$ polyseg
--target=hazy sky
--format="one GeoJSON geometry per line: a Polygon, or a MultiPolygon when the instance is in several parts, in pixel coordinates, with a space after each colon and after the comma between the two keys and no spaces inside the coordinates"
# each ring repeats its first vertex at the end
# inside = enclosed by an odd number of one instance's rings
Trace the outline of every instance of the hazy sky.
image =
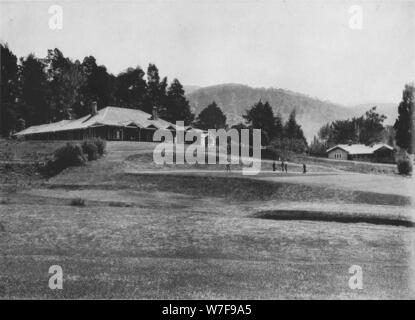
{"type": "Polygon", "coordinates": [[[85,55],[94,55],[99,63],[106,65],[109,71],[115,74],[130,66],[140,65],[145,70],[149,62],[156,63],[162,76],[167,76],[171,80],[176,77],[184,84],[203,86],[222,83],[242,83],[257,87],[273,87],[289,89],[343,104],[354,104],[372,101],[383,102],[399,102],[404,84],[415,79],[415,26],[414,1],[280,1],[226,0],[102,1],[0,1],[0,40],[8,43],[12,51],[20,57],[32,52],[43,58],[48,48],[58,47],[66,56],[82,60],[85,55]],[[63,28],[59,30],[50,30],[48,8],[55,3],[63,8],[63,28]],[[362,9],[362,29],[350,29],[349,22],[353,15],[348,9],[357,3],[362,9]]]}

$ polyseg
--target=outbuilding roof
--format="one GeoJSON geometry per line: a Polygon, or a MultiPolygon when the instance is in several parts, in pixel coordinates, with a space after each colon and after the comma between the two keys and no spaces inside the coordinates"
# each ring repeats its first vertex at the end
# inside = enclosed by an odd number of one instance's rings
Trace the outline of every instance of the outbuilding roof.
{"type": "Polygon", "coordinates": [[[108,106],[98,111],[96,115],[88,115],[75,120],[63,120],[58,122],[30,127],[15,134],[16,136],[20,136],[32,134],[83,129],[91,127],[106,125],[111,126],[117,126],[124,127],[134,125],[140,128],[154,128],[159,129],[176,128],[176,125],[162,119],[152,119],[151,115],[143,111],[134,109],[116,107],[108,106]]]}
{"type": "Polygon", "coordinates": [[[368,154],[372,154],[376,151],[382,148],[386,148],[390,150],[394,150],[392,149],[394,148],[386,144],[380,143],[379,144],[375,144],[370,146],[362,144],[340,144],[328,149],[326,152],[329,152],[339,148],[351,155],[368,154]]]}

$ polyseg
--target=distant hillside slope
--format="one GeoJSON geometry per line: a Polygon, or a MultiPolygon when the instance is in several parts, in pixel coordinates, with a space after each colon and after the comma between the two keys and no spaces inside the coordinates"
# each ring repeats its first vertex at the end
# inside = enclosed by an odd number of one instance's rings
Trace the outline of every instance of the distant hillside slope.
{"type": "Polygon", "coordinates": [[[301,124],[307,139],[310,141],[317,132],[320,127],[326,123],[338,119],[344,119],[352,116],[352,110],[339,105],[309,97],[305,95],[281,89],[269,88],[253,88],[245,85],[235,84],[223,84],[198,89],[187,95],[191,105],[197,114],[210,103],[214,100],[222,110],[227,114],[230,124],[241,119],[242,114],[256,102],[260,100],[269,102],[275,112],[280,112],[284,120],[288,118],[290,112],[296,108],[297,120],[301,124]]]}
{"type": "Polygon", "coordinates": [[[321,100],[288,90],[272,88],[253,88],[245,85],[237,84],[223,84],[200,88],[186,95],[189,100],[192,107],[197,114],[204,108],[214,100],[227,116],[228,123],[232,125],[243,120],[242,115],[256,102],[260,100],[269,102],[273,108],[275,112],[280,112],[284,120],[288,118],[290,112],[296,108],[297,120],[301,125],[308,141],[311,141],[314,135],[316,135],[320,127],[329,122],[340,119],[345,119],[362,114],[370,107],[361,106],[349,108],[341,105],[321,100]]]}
{"type": "Polygon", "coordinates": [[[190,94],[195,91],[201,88],[200,86],[192,85],[184,85],[183,88],[185,92],[185,94],[190,94]]]}

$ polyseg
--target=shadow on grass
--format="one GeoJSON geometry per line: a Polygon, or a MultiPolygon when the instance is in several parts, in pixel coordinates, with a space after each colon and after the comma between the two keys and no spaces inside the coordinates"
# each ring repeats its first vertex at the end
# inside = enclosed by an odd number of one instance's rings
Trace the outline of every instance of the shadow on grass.
{"type": "Polygon", "coordinates": [[[239,202],[250,201],[280,200],[287,201],[300,201],[343,202],[360,204],[405,206],[411,204],[411,198],[398,195],[381,194],[373,192],[355,191],[343,189],[334,189],[330,187],[307,185],[292,183],[259,180],[242,177],[229,176],[221,177],[210,175],[164,174],[121,173],[109,183],[103,184],[54,184],[47,186],[50,188],[74,190],[89,189],[118,190],[124,189],[151,192],[170,192],[192,196],[196,198],[213,197],[223,198],[230,201],[234,200],[239,202]]]}
{"type": "Polygon", "coordinates": [[[292,210],[272,210],[268,211],[260,211],[252,216],[256,218],[275,220],[294,220],[317,221],[347,223],[365,223],[379,225],[401,226],[406,227],[415,227],[415,222],[402,218],[390,217],[357,213],[322,212],[316,211],[292,210]]]}

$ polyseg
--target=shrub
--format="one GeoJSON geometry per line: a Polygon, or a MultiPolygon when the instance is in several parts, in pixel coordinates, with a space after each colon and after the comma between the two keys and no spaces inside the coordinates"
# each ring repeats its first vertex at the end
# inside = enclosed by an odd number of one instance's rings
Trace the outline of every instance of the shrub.
{"type": "Polygon", "coordinates": [[[412,165],[410,160],[408,159],[402,159],[404,160],[399,160],[397,163],[398,170],[399,174],[404,174],[406,175],[411,174],[412,170],[412,165]]]}
{"type": "Polygon", "coordinates": [[[98,149],[98,153],[101,157],[103,155],[106,149],[106,141],[101,139],[102,138],[96,138],[92,140],[92,141],[96,146],[98,149]]]}
{"type": "Polygon", "coordinates": [[[82,152],[88,156],[88,161],[90,161],[97,160],[98,156],[98,148],[96,144],[91,140],[87,140],[82,143],[82,152]]]}
{"type": "Polygon", "coordinates": [[[68,143],[64,146],[59,148],[54,152],[54,156],[55,160],[60,161],[66,165],[66,167],[72,166],[76,166],[81,165],[85,163],[85,159],[81,148],[78,144],[68,143]]]}
{"type": "Polygon", "coordinates": [[[54,153],[53,159],[48,161],[45,167],[46,173],[50,175],[54,175],[71,166],[76,166],[83,165],[86,161],[83,154],[81,146],[77,144],[67,143],[66,145],[61,147],[57,149],[54,153]]]}
{"type": "Polygon", "coordinates": [[[77,199],[72,199],[70,203],[71,206],[85,206],[85,200],[81,198],[75,198],[77,199]]]}

